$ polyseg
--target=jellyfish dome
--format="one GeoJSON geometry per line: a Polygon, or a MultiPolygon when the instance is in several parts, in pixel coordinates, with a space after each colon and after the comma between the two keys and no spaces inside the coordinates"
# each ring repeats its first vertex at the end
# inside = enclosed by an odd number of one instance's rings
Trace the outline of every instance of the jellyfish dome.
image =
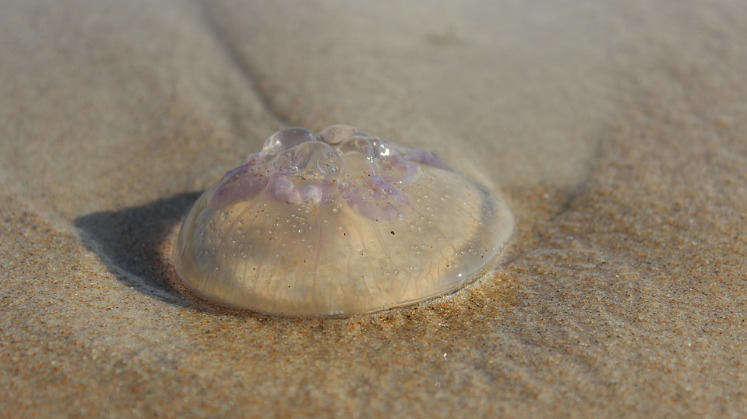
{"type": "Polygon", "coordinates": [[[184,220],[174,246],[173,261],[179,277],[189,291],[216,304],[268,314],[307,317],[347,316],[381,310],[448,293],[471,281],[490,268],[513,231],[513,216],[504,202],[431,152],[395,144],[350,126],[334,125],[317,133],[301,128],[287,128],[268,137],[261,151],[251,154],[242,165],[227,172],[221,179],[202,194],[184,220]]]}

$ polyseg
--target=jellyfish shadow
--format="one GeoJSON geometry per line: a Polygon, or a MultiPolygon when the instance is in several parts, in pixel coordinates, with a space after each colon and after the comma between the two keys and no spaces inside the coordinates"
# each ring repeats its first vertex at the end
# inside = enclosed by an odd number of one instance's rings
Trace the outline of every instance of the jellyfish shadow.
{"type": "Polygon", "coordinates": [[[181,219],[202,192],[188,192],[157,200],[141,206],[124,208],[120,210],[90,213],[76,218],[73,223],[79,230],[81,239],[88,248],[98,255],[109,270],[126,284],[144,293],[169,303],[186,307],[195,308],[194,304],[180,293],[168,280],[175,275],[164,250],[168,247],[166,242],[181,219]]]}

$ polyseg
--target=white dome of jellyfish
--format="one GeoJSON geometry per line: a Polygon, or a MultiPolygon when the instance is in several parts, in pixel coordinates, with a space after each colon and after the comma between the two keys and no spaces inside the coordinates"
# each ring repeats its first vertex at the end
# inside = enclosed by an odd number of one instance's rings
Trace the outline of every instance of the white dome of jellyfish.
{"type": "Polygon", "coordinates": [[[174,247],[174,265],[183,284],[193,293],[216,304],[267,314],[306,317],[348,316],[400,306],[447,293],[477,278],[488,269],[513,232],[513,217],[504,202],[429,151],[401,146],[349,126],[335,125],[316,133],[302,128],[287,128],[267,138],[261,151],[251,154],[244,164],[226,173],[220,181],[202,193],[184,221],[174,247]]]}

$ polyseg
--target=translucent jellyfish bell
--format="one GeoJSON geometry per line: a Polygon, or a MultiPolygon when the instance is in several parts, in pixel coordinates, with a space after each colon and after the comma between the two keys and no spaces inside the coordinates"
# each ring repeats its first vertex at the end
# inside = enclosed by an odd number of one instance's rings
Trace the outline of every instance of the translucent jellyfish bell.
{"type": "Polygon", "coordinates": [[[293,316],[343,316],[371,312],[410,303],[447,293],[473,280],[490,267],[513,231],[513,218],[507,206],[485,188],[448,165],[431,152],[400,146],[349,126],[339,125],[323,129],[319,134],[300,128],[290,128],[277,132],[266,141],[262,150],[249,156],[244,164],[230,171],[198,199],[184,221],[174,247],[174,265],[185,286],[199,296],[218,304],[270,314],[293,316]]]}

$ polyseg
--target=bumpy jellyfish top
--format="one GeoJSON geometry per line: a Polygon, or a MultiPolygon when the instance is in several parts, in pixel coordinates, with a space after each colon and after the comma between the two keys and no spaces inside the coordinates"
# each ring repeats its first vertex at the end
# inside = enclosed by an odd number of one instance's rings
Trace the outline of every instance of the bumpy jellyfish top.
{"type": "Polygon", "coordinates": [[[448,292],[475,278],[501,250],[513,230],[512,216],[503,202],[494,198],[486,189],[442,161],[438,156],[425,150],[400,146],[349,126],[335,125],[316,133],[297,127],[279,131],[266,140],[261,151],[251,154],[242,165],[229,171],[200,197],[184,221],[174,251],[174,263],[185,286],[198,295],[219,304],[271,314],[298,316],[340,316],[369,312],[405,304],[448,292]]]}

